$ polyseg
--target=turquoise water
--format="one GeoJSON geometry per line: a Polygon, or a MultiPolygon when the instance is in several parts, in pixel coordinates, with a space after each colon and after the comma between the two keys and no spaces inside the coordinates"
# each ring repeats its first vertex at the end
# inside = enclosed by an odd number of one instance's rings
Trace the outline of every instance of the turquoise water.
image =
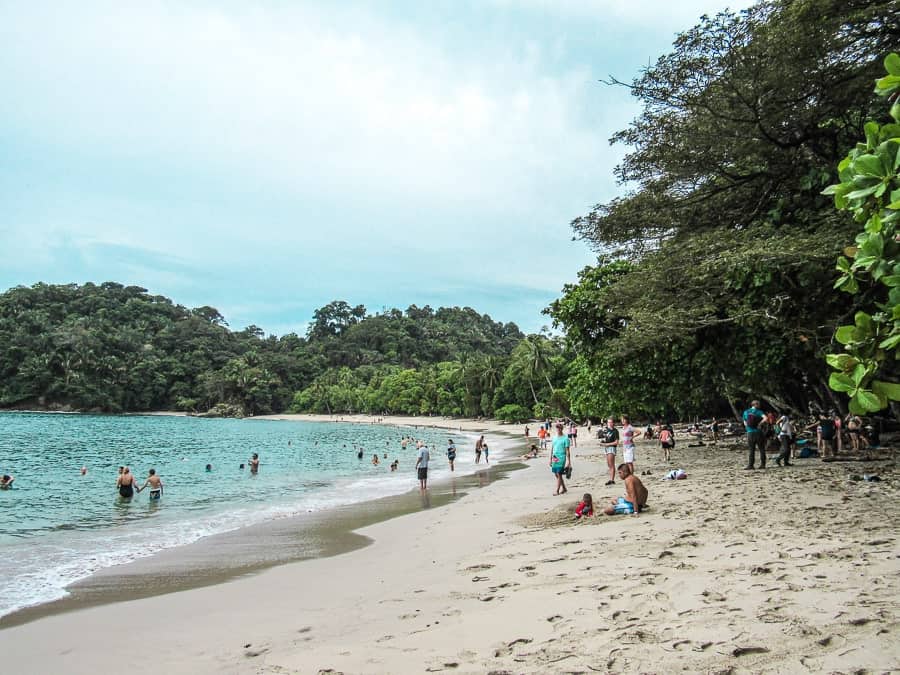
{"type": "MultiPolygon", "coordinates": [[[[218,420],[187,417],[74,415],[33,413],[0,413],[0,472],[15,475],[14,489],[0,491],[0,616],[20,608],[62,597],[66,586],[102,568],[123,563],[208,536],[264,521],[405,492],[416,487],[414,443],[401,448],[401,437],[414,436],[433,446],[430,480],[450,476],[445,456],[448,431],[375,425],[256,420],[218,420]],[[155,468],[166,486],[162,501],[150,503],[147,491],[123,501],[114,489],[119,465],[128,465],[142,485],[149,468],[155,468]],[[255,475],[239,468],[255,452],[260,454],[260,471],[255,475]],[[399,458],[399,470],[391,473],[389,463],[399,458]],[[372,454],[377,453],[382,464],[373,467],[372,454]],[[359,446],[365,450],[362,461],[356,457],[359,446]]],[[[456,435],[458,449],[457,472],[473,471],[472,440],[456,435]]]]}

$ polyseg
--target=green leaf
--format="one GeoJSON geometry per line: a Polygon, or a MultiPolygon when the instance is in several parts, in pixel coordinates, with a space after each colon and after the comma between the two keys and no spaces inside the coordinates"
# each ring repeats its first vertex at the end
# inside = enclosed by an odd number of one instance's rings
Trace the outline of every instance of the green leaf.
{"type": "Polygon", "coordinates": [[[866,412],[874,412],[880,410],[885,407],[880,398],[874,393],[868,390],[861,389],[853,397],[866,412]]]}
{"type": "Polygon", "coordinates": [[[900,343],[900,333],[896,333],[888,337],[879,344],[879,348],[887,350],[894,350],[900,343]]]}
{"type": "Polygon", "coordinates": [[[856,366],[858,360],[850,355],[845,353],[841,353],[837,354],[829,354],[825,357],[828,364],[834,368],[845,372],[856,366]]]}
{"type": "Polygon", "coordinates": [[[880,233],[882,231],[883,225],[881,220],[877,213],[872,215],[866,223],[865,230],[867,233],[874,234],[880,233]]]}
{"type": "Polygon", "coordinates": [[[872,186],[850,192],[846,194],[846,199],[850,200],[861,199],[869,196],[875,193],[881,183],[879,183],[872,186]]]}
{"type": "Polygon", "coordinates": [[[884,60],[884,67],[886,72],[891,75],[900,76],[900,54],[896,53],[889,53],[884,60]]]}
{"type": "Polygon", "coordinates": [[[859,387],[863,381],[869,373],[868,369],[862,363],[858,363],[854,368],[850,376],[856,387],[859,387]]]}
{"type": "Polygon", "coordinates": [[[868,154],[858,157],[852,164],[852,168],[859,177],[870,178],[875,177],[880,178],[884,177],[885,173],[881,159],[877,156],[872,154],[868,154]]]}
{"type": "Polygon", "coordinates": [[[893,287],[900,286],[900,275],[894,274],[892,275],[887,275],[883,276],[880,280],[882,284],[889,287],[893,287]]]}
{"type": "Polygon", "coordinates": [[[860,247],[864,254],[871,256],[880,256],[883,254],[884,244],[884,240],[880,233],[876,232],[869,235],[861,245],[860,247]]]}
{"type": "Polygon", "coordinates": [[[843,373],[832,373],[829,378],[829,386],[832,390],[842,392],[849,392],[855,390],[856,386],[852,379],[847,375],[843,373]]]}
{"type": "Polygon", "coordinates": [[[872,385],[873,392],[893,401],[900,401],[900,384],[896,383],[878,380],[873,380],[872,385]]]}
{"type": "Polygon", "coordinates": [[[871,121],[864,125],[864,129],[866,140],[866,144],[867,150],[872,150],[877,146],[880,128],[877,122],[871,121]]]}
{"type": "Polygon", "coordinates": [[[857,330],[855,326],[845,325],[838,328],[835,334],[835,339],[840,343],[846,345],[854,341],[854,338],[857,330]]]}
{"type": "Polygon", "coordinates": [[[871,330],[872,321],[872,317],[867,313],[863,311],[857,311],[854,317],[854,322],[856,326],[865,331],[871,330]]]}
{"type": "Polygon", "coordinates": [[[857,398],[854,397],[849,399],[849,411],[854,414],[859,415],[864,415],[868,412],[859,404],[857,398]]]}
{"type": "Polygon", "coordinates": [[[891,90],[900,86],[900,76],[894,75],[887,75],[875,81],[876,83],[876,93],[883,96],[889,94],[891,90]]]}

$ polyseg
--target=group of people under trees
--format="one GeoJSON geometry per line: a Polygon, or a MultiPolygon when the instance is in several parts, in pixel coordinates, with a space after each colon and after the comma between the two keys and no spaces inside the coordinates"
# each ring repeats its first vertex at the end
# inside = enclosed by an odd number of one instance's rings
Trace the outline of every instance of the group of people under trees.
{"type": "MultiPolygon", "coordinates": [[[[763,411],[758,400],[754,400],[742,415],[748,450],[747,471],[757,467],[756,453],[759,452],[759,468],[765,468],[767,455],[777,453],[774,462],[780,466],[791,466],[798,446],[798,432],[815,430],[818,454],[827,462],[849,444],[853,452],[865,451],[874,436],[872,427],[864,427],[862,418],[852,413],[843,418],[833,412],[819,414],[813,423],[798,427],[789,415],[763,411]]],[[[604,453],[609,477],[604,486],[614,485],[616,476],[625,484],[625,496],[612,500],[602,511],[606,514],[638,514],[646,505],[648,491],[635,473],[635,438],[640,437],[626,414],[620,417],[621,426],[617,428],[615,418],[609,417],[597,435],[604,453]],[[623,448],[623,462],[617,466],[616,457],[620,443],[623,448]]],[[[571,449],[575,447],[578,426],[570,420],[558,420],[555,426],[555,435],[551,435],[550,421],[540,423],[537,434],[541,448],[550,446],[549,465],[556,482],[555,495],[568,493],[565,480],[572,477],[571,449]]],[[[657,422],[656,426],[648,425],[642,435],[644,439],[656,439],[666,461],[670,461],[675,442],[675,432],[671,423],[657,422]]],[[[698,425],[687,431],[702,438],[708,430],[714,442],[719,442],[721,423],[715,418],[710,425],[698,425]]],[[[594,515],[593,497],[587,492],[576,508],[576,518],[594,515]]],[[[539,456],[538,445],[532,444],[529,452],[522,456],[524,460],[539,456]]],[[[526,425],[525,435],[530,438],[530,428],[526,425]]]]}
{"type": "Polygon", "coordinates": [[[798,428],[788,414],[777,416],[773,411],[763,412],[759,400],[753,400],[750,406],[742,414],[748,446],[748,462],[744,469],[753,471],[756,467],[756,452],[759,451],[759,468],[765,468],[767,452],[778,451],[775,461],[778,466],[792,466],[790,460],[795,457],[799,431],[816,431],[816,453],[826,461],[834,459],[845,447],[845,434],[852,452],[856,453],[869,449],[870,443],[877,444],[877,437],[872,428],[865,428],[860,417],[850,412],[844,419],[833,411],[818,413],[816,421],[798,428]]]}

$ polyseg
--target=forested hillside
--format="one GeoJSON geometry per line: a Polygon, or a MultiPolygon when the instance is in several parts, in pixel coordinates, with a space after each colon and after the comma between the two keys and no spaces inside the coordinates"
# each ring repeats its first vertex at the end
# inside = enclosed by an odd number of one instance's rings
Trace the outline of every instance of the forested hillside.
{"type": "Polygon", "coordinates": [[[528,341],[514,323],[501,324],[469,308],[410,308],[371,316],[364,307],[336,301],[315,311],[307,335],[268,336],[255,325],[240,331],[231,331],[222,315],[211,306],[189,309],[139,287],[92,283],[17,287],[0,295],[0,406],[26,408],[64,407],[80,410],[129,411],[175,409],[204,411],[225,403],[225,414],[257,414],[280,411],[430,413],[481,415],[509,403],[549,400],[550,356],[559,360],[559,351],[552,341],[533,336],[528,341]],[[538,348],[537,367],[531,355],[538,348]]]}

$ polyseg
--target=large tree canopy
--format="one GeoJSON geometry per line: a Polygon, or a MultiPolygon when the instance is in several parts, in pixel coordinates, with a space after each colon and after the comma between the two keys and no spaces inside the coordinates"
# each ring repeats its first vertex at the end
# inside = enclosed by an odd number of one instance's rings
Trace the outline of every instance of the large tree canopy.
{"type": "Polygon", "coordinates": [[[900,43],[900,5],[884,1],[780,0],[760,3],[747,11],[702,18],[699,24],[676,39],[673,49],[628,86],[644,106],[641,115],[611,140],[632,148],[616,171],[625,193],[572,222],[575,233],[604,255],[597,268],[587,269],[549,310],[557,325],[564,327],[579,357],[568,389],[573,408],[594,415],[613,411],[707,413],[745,396],[762,396],[778,407],[843,406],[827,387],[821,354],[832,349],[835,325],[855,312],[855,299],[837,295],[832,288],[835,258],[855,230],[850,218],[835,211],[821,190],[834,180],[836,163],[857,140],[867,117],[879,113],[871,92],[887,47],[900,43]],[[631,260],[624,269],[615,260],[631,260]]]}

